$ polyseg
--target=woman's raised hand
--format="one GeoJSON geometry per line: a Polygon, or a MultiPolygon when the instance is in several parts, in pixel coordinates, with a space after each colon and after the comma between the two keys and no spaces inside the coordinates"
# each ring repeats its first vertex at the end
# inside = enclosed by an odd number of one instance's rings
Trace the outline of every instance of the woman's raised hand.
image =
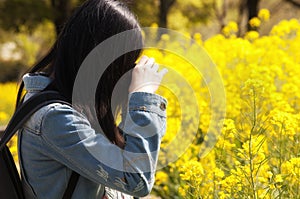
{"type": "Polygon", "coordinates": [[[169,71],[165,68],[158,72],[159,66],[155,61],[153,58],[150,58],[146,56],[143,56],[132,71],[132,77],[131,82],[129,88],[129,93],[136,92],[143,92],[154,93],[158,88],[164,75],[169,71]]]}

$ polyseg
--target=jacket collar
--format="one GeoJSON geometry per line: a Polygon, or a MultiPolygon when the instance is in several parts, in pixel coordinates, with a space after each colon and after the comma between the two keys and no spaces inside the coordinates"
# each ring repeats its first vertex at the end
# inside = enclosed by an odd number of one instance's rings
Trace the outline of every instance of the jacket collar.
{"type": "Polygon", "coordinates": [[[23,76],[23,78],[24,86],[27,92],[35,92],[40,91],[44,89],[51,83],[52,79],[46,76],[42,75],[38,73],[28,73],[23,76]]]}

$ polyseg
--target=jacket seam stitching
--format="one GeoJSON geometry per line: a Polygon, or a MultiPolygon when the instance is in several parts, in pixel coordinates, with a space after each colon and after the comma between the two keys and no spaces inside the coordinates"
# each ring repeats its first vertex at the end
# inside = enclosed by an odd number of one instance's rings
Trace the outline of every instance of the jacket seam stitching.
{"type": "MultiPolygon", "coordinates": [[[[62,157],[66,158],[66,160],[76,167],[81,170],[87,174],[92,177],[94,177],[94,175],[88,170],[82,167],[74,161],[69,156],[65,155],[63,151],[49,140],[47,137],[42,134],[41,136],[47,145],[59,153],[62,157]]],[[[71,169],[71,168],[66,165],[66,167],[67,167],[71,169]]]]}

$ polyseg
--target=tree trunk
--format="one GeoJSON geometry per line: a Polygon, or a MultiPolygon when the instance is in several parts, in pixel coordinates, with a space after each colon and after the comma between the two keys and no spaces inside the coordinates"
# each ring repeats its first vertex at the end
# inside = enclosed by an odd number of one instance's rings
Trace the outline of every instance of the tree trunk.
{"type": "Polygon", "coordinates": [[[56,33],[58,36],[61,31],[64,24],[71,14],[72,8],[71,0],[51,0],[51,4],[54,10],[55,14],[54,22],[56,30],[56,33]]]}
{"type": "Polygon", "coordinates": [[[213,1],[213,5],[215,12],[216,16],[220,26],[220,32],[221,32],[223,28],[224,28],[226,24],[225,23],[225,19],[227,15],[227,4],[228,4],[227,0],[223,0],[221,9],[218,9],[216,0],[213,1]]]}
{"type": "Polygon", "coordinates": [[[167,18],[169,11],[171,7],[175,2],[177,0],[160,0],[159,13],[159,27],[166,28],[167,28],[168,23],[167,22],[167,18]]]}
{"type": "MultiPolygon", "coordinates": [[[[246,0],[247,2],[248,17],[248,21],[254,17],[257,17],[258,13],[258,5],[260,0],[246,0]]],[[[253,30],[256,28],[251,27],[248,23],[248,30],[253,30]]]]}
{"type": "Polygon", "coordinates": [[[245,30],[243,26],[243,30],[242,27],[243,17],[247,6],[246,5],[246,1],[244,0],[240,0],[239,5],[238,12],[238,16],[237,23],[239,28],[237,36],[239,36],[240,37],[245,30]]]}

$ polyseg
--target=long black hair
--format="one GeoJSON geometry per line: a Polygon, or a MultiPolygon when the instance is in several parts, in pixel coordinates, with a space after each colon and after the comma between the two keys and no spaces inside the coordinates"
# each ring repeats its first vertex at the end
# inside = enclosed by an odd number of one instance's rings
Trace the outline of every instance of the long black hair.
{"type": "MultiPolygon", "coordinates": [[[[80,66],[88,54],[99,44],[106,39],[114,35],[124,31],[134,29],[133,40],[134,45],[142,46],[142,36],[139,24],[137,20],[124,3],[114,0],[87,0],[78,8],[66,23],[53,46],[47,54],[35,65],[27,72],[31,73],[38,72],[43,72],[53,77],[53,82],[47,87],[56,90],[68,100],[71,102],[74,82],[80,66]]],[[[108,139],[119,146],[124,148],[124,140],[121,134],[121,130],[116,125],[111,108],[111,99],[113,90],[116,84],[121,77],[135,66],[135,62],[141,53],[141,49],[139,49],[125,54],[115,60],[105,71],[98,84],[95,96],[95,106],[97,114],[97,119],[100,125],[108,139]]],[[[16,105],[18,107],[22,100],[24,87],[23,81],[19,88],[16,105]]],[[[120,99],[118,106],[125,101],[120,99]]],[[[129,82],[126,85],[128,90],[129,82]]]]}

